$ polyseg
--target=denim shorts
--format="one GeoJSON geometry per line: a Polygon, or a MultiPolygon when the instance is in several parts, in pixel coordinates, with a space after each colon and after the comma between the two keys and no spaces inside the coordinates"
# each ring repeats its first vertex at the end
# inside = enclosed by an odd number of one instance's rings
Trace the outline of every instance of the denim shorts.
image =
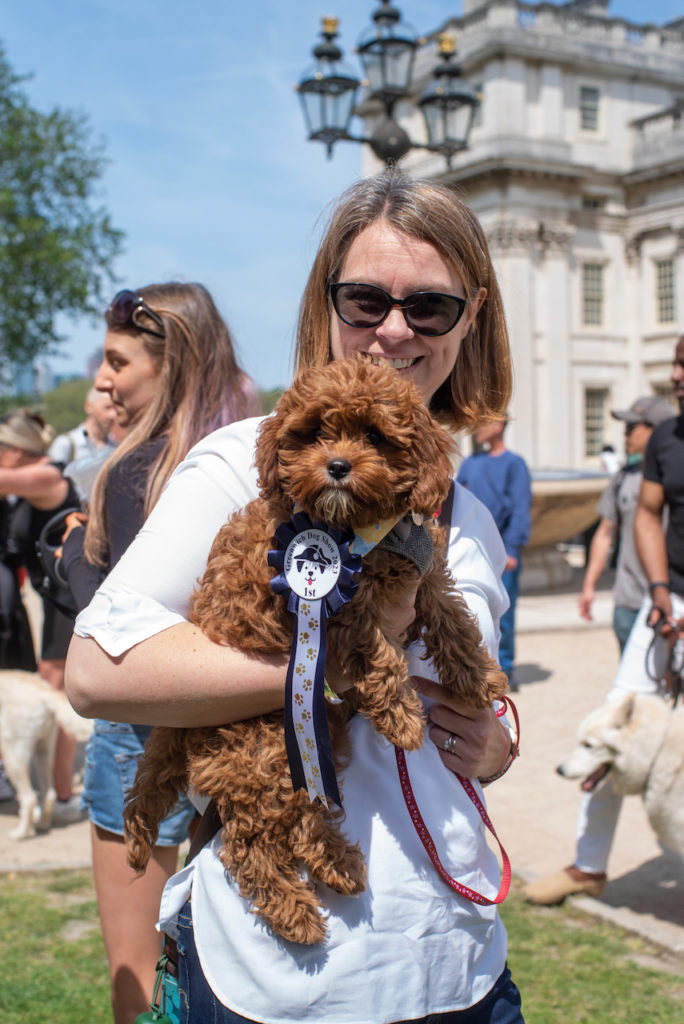
{"type": "MultiPolygon", "coordinates": [[[[84,788],[81,805],[86,810],[91,821],[103,829],[118,835],[124,835],[123,813],[125,798],[134,782],[138,761],[143,752],[145,742],[151,731],[151,727],[96,720],[85,753],[84,788]]],[[[170,814],[161,824],[156,846],[177,846],[187,838],[189,826],[196,814],[195,808],[184,794],[179,794],[179,800],[170,814]]]]}
{"type": "MultiPolygon", "coordinates": [[[[243,1017],[226,1007],[215,997],[202,972],[194,941],[190,899],[178,914],[178,958],[179,1024],[259,1024],[243,1017]]],[[[395,1022],[395,1024],[525,1024],[521,1012],[521,996],[506,967],[488,994],[480,1001],[467,1009],[431,1014],[422,1018],[395,1022]]],[[[369,977],[368,984],[373,984],[369,977]]]]}

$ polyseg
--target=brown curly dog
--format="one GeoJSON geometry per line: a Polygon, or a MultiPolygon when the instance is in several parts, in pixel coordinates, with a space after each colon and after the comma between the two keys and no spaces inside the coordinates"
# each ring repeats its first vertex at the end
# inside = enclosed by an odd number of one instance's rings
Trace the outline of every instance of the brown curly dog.
{"type": "MultiPolygon", "coordinates": [[[[424,407],[417,390],[393,371],[356,360],[335,362],[306,372],[281,399],[274,414],[261,424],[256,454],[261,496],[231,518],[215,539],[201,584],[193,599],[191,618],[212,640],[258,654],[290,653],[295,619],[269,585],[274,572],[266,560],[278,525],[290,519],[294,506],[331,527],[358,528],[410,512],[433,518],[448,492],[453,472],[450,459],[455,444],[424,407]]],[[[243,895],[274,931],[293,942],[311,944],[324,940],[327,929],[315,888],[318,881],[343,894],[357,894],[365,888],[365,866],[359,847],[349,843],[339,828],[344,811],[310,801],[305,790],[293,792],[284,739],[282,711],[217,728],[155,728],[148,740],[125,813],[128,855],[131,866],[144,871],[161,822],[181,791],[191,786],[216,802],[223,825],[221,860],[243,895]]],[[[481,643],[480,633],[446,568],[442,532],[433,520],[428,530],[435,542],[421,580],[415,561],[380,544],[364,557],[354,598],[328,620],[328,652],[353,684],[340,705],[328,704],[330,732],[338,770],[349,755],[345,723],[353,713],[362,713],[394,744],[413,750],[422,744],[425,724],[422,705],[410,682],[402,644],[421,637],[444,685],[478,708],[503,694],[507,680],[481,643]],[[415,592],[415,622],[401,639],[384,630],[381,610],[405,589],[415,592]]]]}

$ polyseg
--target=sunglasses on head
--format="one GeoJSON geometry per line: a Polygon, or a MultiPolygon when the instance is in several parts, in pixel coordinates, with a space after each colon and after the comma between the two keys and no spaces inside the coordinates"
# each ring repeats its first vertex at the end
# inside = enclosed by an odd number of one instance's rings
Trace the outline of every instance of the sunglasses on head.
{"type": "Polygon", "coordinates": [[[120,328],[131,327],[158,337],[166,337],[162,318],[145,301],[139,294],[125,288],[116,294],[105,314],[107,321],[111,326],[120,328]],[[156,325],[157,329],[153,328],[140,317],[141,313],[156,325]]]}
{"type": "Polygon", "coordinates": [[[378,286],[362,283],[351,283],[343,282],[330,284],[328,290],[334,309],[342,321],[352,327],[360,329],[376,327],[383,323],[394,307],[400,307],[407,324],[415,333],[430,337],[438,337],[446,334],[453,329],[462,316],[467,304],[466,299],[441,292],[421,291],[413,293],[402,299],[397,299],[378,286]]]}

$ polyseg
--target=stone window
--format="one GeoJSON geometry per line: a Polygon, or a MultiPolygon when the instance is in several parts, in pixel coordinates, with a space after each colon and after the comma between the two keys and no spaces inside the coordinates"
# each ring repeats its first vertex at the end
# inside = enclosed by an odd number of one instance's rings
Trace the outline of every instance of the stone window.
{"type": "Polygon", "coordinates": [[[656,319],[657,323],[672,323],[675,319],[675,267],[673,258],[655,260],[656,319]]]}
{"type": "Polygon", "coordinates": [[[604,264],[595,262],[584,262],[582,266],[582,322],[584,326],[602,326],[604,322],[604,264]]]}
{"type": "Polygon", "coordinates": [[[599,457],[604,444],[604,434],[609,397],[609,388],[586,387],[584,393],[584,429],[585,457],[599,457]]]}
{"type": "Polygon", "coordinates": [[[599,108],[600,92],[597,87],[585,85],[580,85],[580,127],[582,131],[597,132],[599,129],[599,108]]]}

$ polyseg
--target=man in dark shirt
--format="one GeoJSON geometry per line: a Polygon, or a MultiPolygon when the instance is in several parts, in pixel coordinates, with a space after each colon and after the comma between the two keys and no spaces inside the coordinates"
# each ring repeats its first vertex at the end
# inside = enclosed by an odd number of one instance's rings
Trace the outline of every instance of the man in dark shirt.
{"type": "Polygon", "coordinates": [[[670,631],[673,614],[681,618],[682,610],[672,608],[678,597],[684,601],[684,334],[677,342],[671,378],[680,408],[680,415],[662,424],[654,431],[646,452],[643,481],[635,522],[637,549],[649,581],[649,590],[653,600],[654,612],[648,619],[652,626],[659,617],[664,617],[663,633],[670,631]],[[662,526],[662,511],[666,504],[668,508],[668,525],[665,532],[662,526]]]}

